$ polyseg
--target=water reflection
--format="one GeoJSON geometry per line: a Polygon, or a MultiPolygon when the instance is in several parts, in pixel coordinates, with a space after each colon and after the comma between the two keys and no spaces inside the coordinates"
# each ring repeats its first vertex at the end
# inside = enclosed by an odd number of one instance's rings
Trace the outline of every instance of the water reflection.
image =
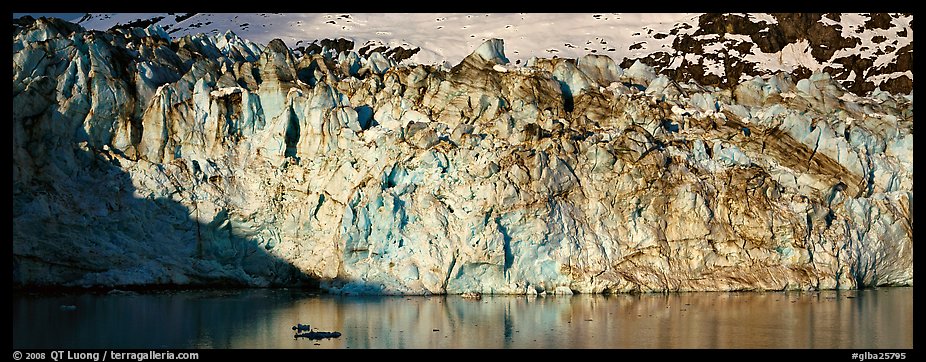
{"type": "Polygon", "coordinates": [[[80,295],[17,295],[13,301],[13,344],[15,348],[443,348],[912,348],[913,288],[888,288],[864,291],[784,293],[699,293],[554,297],[487,296],[475,301],[454,296],[436,297],[327,296],[289,290],[195,291],[136,294],[80,295]],[[342,338],[318,341],[293,338],[292,324],[308,323],[322,331],[342,331],[342,338]],[[77,305],[76,311],[62,310],[61,305],[77,305]]]}

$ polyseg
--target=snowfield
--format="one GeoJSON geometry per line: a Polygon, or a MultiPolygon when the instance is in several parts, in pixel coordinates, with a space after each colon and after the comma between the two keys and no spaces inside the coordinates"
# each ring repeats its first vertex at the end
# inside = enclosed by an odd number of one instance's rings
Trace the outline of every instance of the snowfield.
{"type": "MultiPolygon", "coordinates": [[[[216,14],[206,13],[170,14],[136,13],[104,14],[88,14],[75,20],[87,29],[105,30],[120,24],[159,25],[174,37],[203,33],[216,35],[231,31],[244,38],[263,45],[278,37],[293,49],[323,39],[346,39],[354,42],[354,50],[367,46],[392,48],[421,49],[406,61],[421,64],[457,64],[474,49],[490,38],[504,38],[507,57],[515,64],[524,64],[531,58],[578,58],[587,54],[607,55],[626,68],[636,59],[649,58],[648,64],[663,72],[698,67],[691,73],[717,76],[706,79],[695,77],[701,83],[726,82],[731,85],[755,75],[766,75],[781,71],[808,70],[804,77],[815,71],[827,71],[856,93],[867,92],[894,78],[902,77],[899,93],[908,93],[912,86],[912,63],[912,16],[908,14],[884,14],[883,19],[869,14],[829,14],[808,25],[806,19],[779,22],[776,17],[768,14],[725,14],[721,20],[728,28],[723,34],[701,28],[701,22],[718,22],[709,16],[695,13],[423,13],[294,13],[216,14]],[[830,39],[789,39],[802,33],[823,34],[813,25],[836,29],[830,36],[841,36],[850,46],[826,51],[835,44],[830,39]],[[759,39],[782,43],[778,50],[767,52],[751,44],[759,39]],[[910,57],[903,65],[891,67],[891,63],[902,57],[910,57]],[[701,44],[703,54],[696,49],[684,48],[693,43],[701,44]],[[745,71],[729,70],[730,66],[736,67],[743,62],[745,71]],[[848,69],[845,64],[859,64],[859,69],[848,69]],[[851,86],[873,80],[875,84],[851,86]],[[795,23],[808,28],[792,29],[795,23]],[[738,28],[730,24],[744,24],[738,28]],[[815,57],[812,52],[824,55],[815,57]]],[[[887,85],[882,90],[892,91],[887,85]]]]}

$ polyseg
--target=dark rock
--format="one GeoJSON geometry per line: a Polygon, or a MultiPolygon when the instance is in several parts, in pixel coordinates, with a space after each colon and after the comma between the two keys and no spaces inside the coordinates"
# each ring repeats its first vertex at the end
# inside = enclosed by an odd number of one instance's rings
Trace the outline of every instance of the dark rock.
{"type": "Polygon", "coordinates": [[[190,18],[191,17],[196,15],[198,13],[186,13],[184,14],[175,16],[175,21],[178,22],[178,23],[190,18]]]}
{"type": "MultiPolygon", "coordinates": [[[[743,76],[764,75],[756,66],[736,54],[777,53],[787,46],[803,41],[808,42],[811,55],[817,62],[843,65],[839,67],[827,65],[824,69],[853,93],[864,95],[878,86],[867,80],[871,76],[912,70],[912,52],[902,49],[897,51],[894,59],[886,65],[876,69],[871,68],[876,56],[890,54],[894,49],[889,45],[879,49],[877,54],[864,58],[858,53],[867,50],[859,47],[851,56],[833,59],[833,55],[838,51],[858,47],[862,40],[855,36],[843,37],[841,25],[821,22],[824,17],[837,22],[841,20],[841,14],[797,13],[781,13],[771,14],[778,22],[774,24],[755,20],[740,14],[726,14],[708,13],[698,17],[698,30],[691,34],[679,34],[678,29],[688,24],[679,25],[669,33],[677,36],[672,43],[673,52],[659,51],[638,59],[625,58],[620,65],[626,69],[639,59],[677,82],[694,80],[701,84],[728,87],[736,85],[743,76]],[[682,54],[695,54],[699,56],[697,60],[685,59],[673,69],[667,69],[682,54]],[[722,75],[707,73],[706,64],[720,64],[724,71],[722,75]],[[751,42],[736,41],[724,37],[725,34],[748,35],[751,42]],[[721,43],[722,47],[719,51],[707,53],[703,50],[709,45],[716,46],[721,43]],[[705,37],[705,35],[719,35],[720,37],[705,37]],[[855,77],[849,77],[854,71],[855,77]]],[[[868,28],[886,29],[891,26],[891,15],[874,13],[866,24],[868,28]]],[[[892,78],[890,88],[903,91],[911,81],[906,78],[892,78]]],[[[791,70],[796,79],[806,79],[812,72],[804,66],[791,70]]],[[[629,46],[630,50],[644,49],[644,42],[638,42],[629,46]]],[[[886,36],[875,36],[872,40],[876,43],[882,43],[888,40],[886,36]]],[[[908,32],[904,29],[897,34],[905,37],[908,32]]]]}
{"type": "Polygon", "coordinates": [[[336,39],[322,39],[319,43],[323,49],[333,50],[335,54],[352,50],[354,46],[354,42],[350,40],[342,38],[338,38],[336,39]]]}
{"type": "Polygon", "coordinates": [[[891,21],[892,19],[890,15],[886,13],[873,13],[869,15],[869,19],[864,25],[865,28],[870,29],[888,29],[894,26],[891,21]]]}
{"type": "Polygon", "coordinates": [[[420,48],[417,47],[413,49],[406,49],[401,47],[397,47],[390,50],[383,54],[388,58],[390,58],[396,62],[400,62],[411,57],[419,52],[420,48]]]}
{"type": "Polygon", "coordinates": [[[913,80],[905,75],[898,76],[900,77],[890,79],[881,84],[880,87],[883,91],[885,91],[896,94],[907,94],[911,92],[913,88],[913,80]]]}
{"type": "Polygon", "coordinates": [[[121,29],[128,30],[132,28],[145,28],[151,25],[159,22],[165,18],[163,16],[159,16],[148,19],[141,19],[137,20],[124,24],[118,24],[114,26],[109,29],[111,31],[121,29]]]}

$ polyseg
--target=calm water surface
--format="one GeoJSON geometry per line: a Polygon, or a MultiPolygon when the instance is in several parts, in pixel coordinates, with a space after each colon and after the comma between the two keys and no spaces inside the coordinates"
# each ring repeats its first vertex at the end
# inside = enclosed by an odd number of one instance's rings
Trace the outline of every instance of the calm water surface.
{"type": "Polygon", "coordinates": [[[446,348],[913,348],[913,288],[885,288],[859,291],[646,294],[640,295],[588,295],[535,297],[513,296],[487,296],[475,301],[459,297],[335,296],[290,290],[185,291],[177,292],[45,295],[23,294],[13,296],[13,348],[446,348]],[[314,341],[293,338],[292,325],[305,322],[322,331],[340,331],[343,335],[337,339],[314,341]]]}

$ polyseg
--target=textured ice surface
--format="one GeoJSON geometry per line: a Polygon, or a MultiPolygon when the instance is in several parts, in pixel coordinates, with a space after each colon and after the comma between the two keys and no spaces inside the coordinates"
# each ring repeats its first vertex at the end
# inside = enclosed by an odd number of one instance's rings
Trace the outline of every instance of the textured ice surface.
{"type": "Polygon", "coordinates": [[[13,83],[13,281],[25,285],[227,284],[292,285],[312,279],[331,291],[347,293],[464,293],[554,294],[643,291],[850,288],[880,285],[912,285],[912,100],[883,93],[874,98],[850,97],[825,73],[796,82],[785,74],[747,80],[730,90],[669,81],[640,62],[625,70],[606,57],[535,59],[527,67],[507,65],[502,40],[489,40],[452,69],[425,65],[395,65],[376,52],[364,57],[351,53],[296,56],[279,40],[261,47],[228,33],[168,40],[156,28],[143,31],[90,32],[42,20],[14,28],[13,83]]]}

